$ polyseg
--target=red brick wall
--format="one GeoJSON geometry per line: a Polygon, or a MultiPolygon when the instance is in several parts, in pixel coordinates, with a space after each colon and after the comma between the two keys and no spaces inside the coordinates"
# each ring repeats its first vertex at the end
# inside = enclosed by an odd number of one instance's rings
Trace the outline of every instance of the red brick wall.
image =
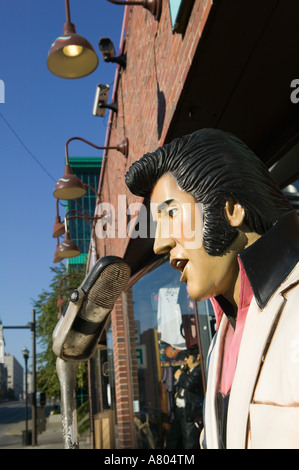
{"type": "MultiPolygon", "coordinates": [[[[125,52],[127,56],[127,69],[119,69],[118,82],[115,92],[115,100],[118,104],[118,113],[111,114],[111,132],[106,144],[112,146],[119,144],[126,136],[129,141],[129,156],[126,160],[121,153],[115,150],[108,150],[107,155],[107,160],[102,174],[101,201],[110,202],[117,209],[117,194],[127,195],[128,204],[140,200],[128,192],[124,182],[124,176],[132,162],[138,159],[146,152],[154,150],[164,142],[187,76],[197,46],[212,4],[212,0],[195,0],[189,21],[184,36],[180,34],[172,34],[168,0],[163,0],[162,13],[159,23],[145,8],[138,6],[126,7],[126,27],[125,52]],[[158,130],[158,95],[165,100],[165,113],[162,127],[158,130]]],[[[100,257],[109,254],[123,256],[127,247],[128,238],[117,238],[117,232],[115,239],[108,238],[97,241],[97,247],[100,257]]]]}
{"type": "Polygon", "coordinates": [[[132,427],[133,420],[132,405],[133,400],[138,400],[138,388],[137,367],[135,345],[135,334],[132,295],[130,290],[116,302],[116,304],[111,316],[113,339],[113,353],[115,382],[116,408],[118,431],[118,443],[120,449],[133,449],[135,444],[133,436],[132,427]],[[130,360],[128,362],[128,352],[130,356],[130,360]]]}
{"type": "MultiPolygon", "coordinates": [[[[208,15],[212,5],[212,0],[196,0],[184,36],[180,34],[172,34],[168,0],[163,0],[162,14],[159,22],[146,10],[140,6],[126,7],[125,12],[126,37],[124,50],[127,56],[127,69],[119,69],[114,99],[118,104],[118,113],[110,113],[111,122],[110,133],[105,141],[107,146],[117,146],[126,136],[129,141],[129,155],[127,160],[119,151],[108,150],[106,162],[102,168],[101,183],[101,201],[111,203],[116,210],[116,238],[97,239],[97,250],[99,256],[111,255],[124,256],[129,238],[118,238],[117,228],[118,220],[118,195],[127,195],[127,205],[141,200],[129,193],[124,182],[124,176],[130,165],[148,151],[153,151],[164,142],[169,128],[208,15]],[[161,107],[161,99],[165,100],[165,111],[161,107]],[[157,112],[160,98],[160,114],[157,112]]],[[[138,399],[138,388],[135,344],[133,340],[130,347],[133,348],[130,365],[127,361],[125,340],[126,328],[124,322],[124,303],[119,299],[112,313],[113,344],[115,375],[119,448],[133,448],[133,441],[131,432],[132,410],[128,393],[128,381],[130,376],[127,371],[131,370],[133,399],[138,399]]],[[[133,306],[131,294],[129,291],[127,304],[129,321],[129,337],[134,338],[133,306]]],[[[121,217],[125,216],[126,209],[122,209],[121,217]]]]}

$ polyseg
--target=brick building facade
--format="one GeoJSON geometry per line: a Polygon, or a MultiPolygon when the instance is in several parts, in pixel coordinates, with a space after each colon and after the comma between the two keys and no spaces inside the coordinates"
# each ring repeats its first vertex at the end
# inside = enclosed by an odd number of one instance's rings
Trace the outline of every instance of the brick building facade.
{"type": "MultiPolygon", "coordinates": [[[[111,316],[110,332],[112,336],[115,390],[115,417],[117,424],[117,439],[119,448],[152,447],[163,447],[164,438],[163,429],[167,431],[167,395],[162,385],[164,375],[172,360],[166,361],[164,354],[170,344],[161,340],[161,332],[151,316],[159,319],[159,303],[165,292],[155,283],[160,275],[162,284],[174,295],[180,295],[180,289],[161,259],[153,255],[153,238],[133,238],[127,233],[119,232],[125,218],[126,223],[137,224],[136,213],[126,214],[128,207],[143,201],[129,193],[125,185],[124,176],[132,162],[174,138],[204,127],[216,127],[233,132],[247,143],[273,169],[273,174],[282,187],[296,183],[299,173],[294,151],[299,142],[298,125],[298,109],[290,99],[292,79],[299,77],[298,60],[299,43],[297,29],[298,3],[292,0],[272,1],[193,0],[190,12],[186,17],[180,33],[172,32],[169,4],[172,0],[162,0],[161,16],[158,20],[142,6],[127,6],[125,10],[119,52],[126,55],[126,67],[117,66],[112,101],[118,104],[118,113],[111,111],[105,146],[115,147],[127,137],[129,150],[127,158],[116,150],[109,150],[104,153],[99,183],[100,203],[108,203],[115,209],[114,218],[106,217],[106,224],[114,224],[115,237],[96,238],[97,257],[113,254],[125,258],[132,270],[132,277],[127,290],[117,302],[111,316]],[[136,341],[135,322],[142,322],[140,339],[136,341]],[[137,349],[144,354],[144,364],[137,364],[137,349]],[[138,427],[138,419],[149,426],[138,427]],[[119,207],[119,195],[126,202],[119,207]],[[161,343],[169,345],[161,353],[161,343]],[[150,385],[153,399],[146,391],[150,385]],[[151,384],[147,379],[151,373],[151,384]]],[[[203,358],[212,333],[213,324],[208,305],[193,305],[195,320],[195,339],[203,349],[203,358]]],[[[181,1],[182,9],[188,10],[191,2],[181,1]]],[[[98,235],[105,219],[101,220],[95,228],[98,235]]],[[[179,351],[187,347],[187,342],[184,347],[173,348],[179,351]]],[[[100,204],[96,215],[103,209],[100,204]]]]}

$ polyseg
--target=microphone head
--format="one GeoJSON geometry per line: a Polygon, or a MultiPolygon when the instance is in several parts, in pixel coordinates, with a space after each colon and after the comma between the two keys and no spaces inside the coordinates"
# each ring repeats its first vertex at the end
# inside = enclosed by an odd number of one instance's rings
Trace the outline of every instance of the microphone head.
{"type": "Polygon", "coordinates": [[[86,279],[82,283],[81,288],[86,296],[87,300],[98,306],[112,310],[115,302],[126,287],[130,277],[130,268],[123,259],[115,256],[106,256],[98,261],[93,268],[86,279]]]}
{"type": "Polygon", "coordinates": [[[103,332],[108,318],[114,306],[114,304],[126,287],[130,278],[130,268],[123,259],[115,256],[106,256],[98,261],[84,280],[79,288],[73,291],[68,304],[53,333],[53,350],[56,355],[62,359],[67,360],[85,360],[92,356],[103,332]]]}

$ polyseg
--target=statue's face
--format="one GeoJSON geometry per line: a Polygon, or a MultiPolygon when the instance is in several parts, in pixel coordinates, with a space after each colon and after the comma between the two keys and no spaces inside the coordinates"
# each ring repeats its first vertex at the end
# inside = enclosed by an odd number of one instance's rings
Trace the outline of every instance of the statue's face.
{"type": "Polygon", "coordinates": [[[190,355],[185,358],[185,361],[189,369],[191,369],[200,363],[200,357],[198,354],[196,358],[193,357],[193,355],[190,355]]]}
{"type": "Polygon", "coordinates": [[[186,282],[189,295],[194,300],[201,301],[220,294],[224,295],[230,291],[236,279],[238,271],[237,250],[232,247],[224,256],[211,256],[206,253],[203,244],[203,223],[202,206],[195,201],[194,197],[185,191],[180,189],[172,175],[166,174],[156,182],[151,198],[151,207],[153,219],[157,224],[155,237],[154,250],[155,254],[170,254],[170,265],[181,272],[181,281],[186,282]]]}

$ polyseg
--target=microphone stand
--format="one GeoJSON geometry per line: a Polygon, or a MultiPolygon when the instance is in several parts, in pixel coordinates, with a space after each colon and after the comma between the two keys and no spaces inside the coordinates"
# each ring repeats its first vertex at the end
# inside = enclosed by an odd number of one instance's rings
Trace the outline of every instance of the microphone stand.
{"type": "Polygon", "coordinates": [[[60,382],[61,392],[61,404],[62,426],[62,430],[64,445],[64,449],[79,449],[77,422],[76,397],[76,383],[77,361],[66,361],[58,357],[57,356],[56,365],[56,370],[60,382]]]}

